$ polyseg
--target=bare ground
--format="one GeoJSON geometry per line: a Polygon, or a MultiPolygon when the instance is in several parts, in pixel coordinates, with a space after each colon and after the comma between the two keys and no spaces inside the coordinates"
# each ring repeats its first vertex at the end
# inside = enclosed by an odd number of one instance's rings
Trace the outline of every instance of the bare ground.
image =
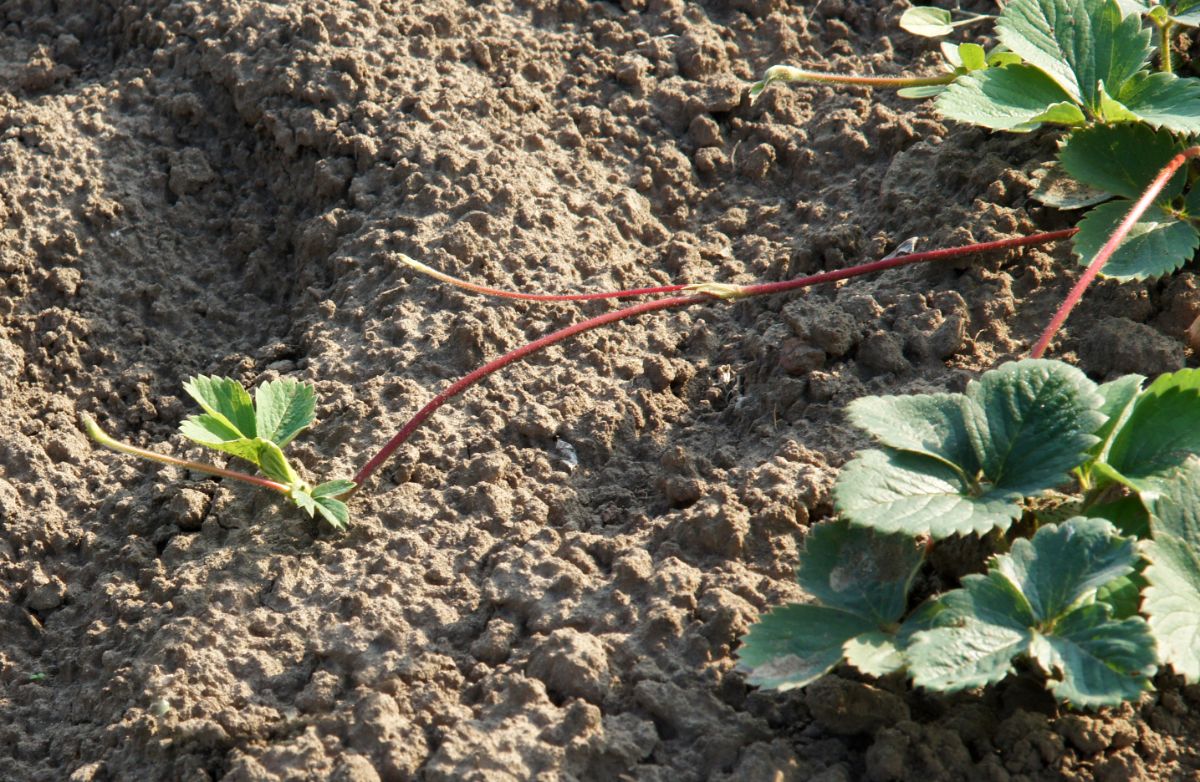
{"type": "MultiPolygon", "coordinates": [[[[736,640],[765,607],[799,596],[790,574],[806,527],[829,514],[833,474],[863,441],[845,425],[840,409],[860,394],[960,389],[976,373],[1027,349],[1075,273],[1064,246],[889,273],[788,297],[701,306],[591,333],[493,377],[435,416],[354,504],[351,530],[340,534],[255,491],[94,450],[78,429],[78,412],[93,413],[118,437],[199,456],[174,430],[189,408],[180,384],[193,373],[229,374],[249,384],[283,375],[317,383],[319,426],[292,449],[312,478],[346,477],[437,389],[499,353],[612,305],[498,304],[415,277],[397,262],[399,251],[488,285],[550,291],[785,278],[878,257],[912,235],[931,249],[1069,225],[1028,199],[1030,172],[1055,149],[1052,136],[1001,137],[942,123],[927,105],[852,89],[776,88],[751,106],[745,83],[779,60],[875,74],[934,68],[930,44],[896,31],[904,2],[742,0],[690,4],[671,0],[484,2],[27,2],[0,3],[0,720],[0,778],[16,780],[853,780],[1197,779],[1200,692],[1162,676],[1141,703],[1094,715],[1059,711],[1026,676],[987,692],[941,698],[842,672],[798,693],[755,692],[735,669],[736,640]]],[[[1100,285],[1055,349],[1099,379],[1131,370],[1151,375],[1192,361],[1181,336],[1200,311],[1193,273],[1158,284],[1100,285]]]]}

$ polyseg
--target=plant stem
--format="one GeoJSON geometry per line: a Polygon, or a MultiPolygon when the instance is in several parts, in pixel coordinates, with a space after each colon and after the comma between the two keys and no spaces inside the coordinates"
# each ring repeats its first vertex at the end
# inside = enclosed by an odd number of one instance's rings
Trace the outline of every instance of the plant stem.
{"type": "Polygon", "coordinates": [[[1084,292],[1125,238],[1139,218],[1143,215],[1178,169],[1190,159],[1200,154],[1200,146],[1193,146],[1176,155],[1159,173],[1098,252],[1058,309],[1031,352],[1031,358],[1042,358],[1050,342],[1081,298],[1084,292]]]}
{"type": "Polygon", "coordinates": [[[103,431],[92,417],[84,413],[79,416],[89,436],[97,443],[116,451],[157,462],[193,471],[240,481],[288,495],[292,489],[287,485],[249,474],[217,467],[209,464],[180,459],[158,453],[116,440],[103,431]]]}
{"type": "MultiPolygon", "coordinates": [[[[716,299],[734,299],[785,292],[799,288],[844,279],[913,263],[941,260],[972,254],[1056,241],[1073,235],[1077,229],[1066,229],[1016,238],[903,255],[781,282],[762,283],[745,286],[710,284],[682,286],[678,289],[697,291],[695,295],[670,297],[637,304],[597,316],[548,334],[489,362],[456,381],[437,395],[414,415],[353,477],[355,487],[340,497],[347,498],[357,492],[366,482],[434,411],[487,376],[542,349],[592,329],[652,312],[710,302],[716,299]]],[[[592,298],[634,295],[629,290],[605,294],[584,294],[592,298]]]]}
{"type": "Polygon", "coordinates": [[[1160,70],[1164,73],[1172,73],[1173,69],[1171,47],[1171,35],[1174,22],[1169,18],[1166,19],[1160,23],[1156,21],[1159,37],[1160,70]]]}
{"type": "Polygon", "coordinates": [[[788,281],[742,286],[719,283],[680,284],[613,291],[585,293],[541,294],[504,290],[481,285],[448,275],[407,256],[401,255],[402,261],[411,268],[445,283],[474,292],[508,299],[550,302],[583,301],[626,298],[645,295],[656,295],[686,292],[705,293],[717,298],[737,298],[783,292],[793,289],[856,276],[911,263],[931,261],[1028,245],[1052,242],[1073,235],[1077,229],[1066,229],[1059,231],[1043,233],[1009,239],[930,251],[911,253],[788,281]]]}
{"type": "Polygon", "coordinates": [[[778,65],[768,69],[763,80],[752,88],[752,94],[757,95],[765,85],[775,81],[796,82],[829,83],[884,88],[904,88],[924,86],[946,85],[952,83],[956,77],[953,73],[930,77],[919,77],[905,76],[899,77],[877,76],[867,76],[811,71],[790,66],[778,65]]]}
{"type": "Polygon", "coordinates": [[[651,312],[713,301],[707,294],[660,299],[642,303],[594,317],[551,333],[520,347],[489,362],[456,381],[437,395],[414,415],[358,472],[353,478],[356,487],[343,496],[350,496],[356,491],[429,416],[444,404],[490,374],[510,364],[556,343],[601,326],[651,312]]]}
{"type": "Polygon", "coordinates": [[[399,254],[401,261],[410,268],[444,283],[473,292],[507,299],[549,302],[582,301],[615,298],[624,298],[645,295],[658,295],[676,293],[685,290],[688,286],[683,284],[649,287],[610,292],[563,294],[539,294],[505,290],[482,285],[454,277],[431,267],[404,254],[399,254]]]}

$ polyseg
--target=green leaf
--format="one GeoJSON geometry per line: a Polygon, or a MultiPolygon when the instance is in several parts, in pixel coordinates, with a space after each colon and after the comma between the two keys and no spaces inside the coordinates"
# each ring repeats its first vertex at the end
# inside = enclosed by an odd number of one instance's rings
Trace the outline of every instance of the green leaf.
{"type": "Polygon", "coordinates": [[[917,632],[905,651],[914,683],[920,687],[942,691],[955,691],[998,682],[1012,671],[1012,659],[1027,652],[1032,636],[1029,627],[1033,622],[1027,604],[1010,582],[993,572],[986,576],[972,575],[964,577],[962,588],[945,593],[939,600],[942,610],[935,619],[937,625],[934,629],[917,632]]]}
{"type": "Polygon", "coordinates": [[[1170,18],[1178,24],[1191,27],[1200,26],[1200,0],[1181,0],[1174,5],[1170,18]]]}
{"type": "Polygon", "coordinates": [[[1032,657],[1049,673],[1058,672],[1061,678],[1051,678],[1049,687],[1059,700],[1084,708],[1114,706],[1137,697],[1150,687],[1149,677],[1155,672],[1155,644],[1146,621],[1139,616],[1118,621],[1112,620],[1110,607],[1102,602],[1080,607],[1066,615],[1056,624],[1053,634],[1039,635],[1032,645],[1032,657]]]}
{"type": "Polygon", "coordinates": [[[924,394],[905,396],[862,397],[851,402],[847,410],[847,415],[852,424],[868,432],[882,443],[894,449],[924,454],[956,467],[966,476],[973,476],[979,471],[979,464],[966,430],[963,418],[964,397],[960,394],[924,394]]]}
{"type": "Polygon", "coordinates": [[[224,423],[228,428],[233,430],[241,437],[253,439],[256,435],[255,412],[249,394],[235,379],[203,376],[197,376],[184,383],[184,390],[196,400],[209,416],[224,423]]]}
{"type": "Polygon", "coordinates": [[[1118,93],[1129,79],[1143,68],[1151,52],[1150,30],[1143,30],[1140,18],[1135,15],[1125,16],[1114,0],[1011,0],[1001,13],[996,26],[998,37],[1005,46],[1050,76],[1076,101],[1094,110],[1099,107],[1098,85],[1103,82],[1110,92],[1118,93]]]}
{"type": "Polygon", "coordinates": [[[838,477],[834,490],[837,508],[854,524],[873,528],[886,533],[898,532],[913,536],[927,534],[938,539],[958,534],[985,533],[994,529],[1006,529],[1021,515],[1020,494],[1009,491],[991,491],[975,495],[956,470],[943,462],[923,455],[889,450],[870,450],[863,453],[844,466],[838,477]]]}
{"type": "MultiPolygon", "coordinates": [[[[294,484],[290,497],[297,506],[312,516],[319,514],[336,529],[345,529],[349,521],[349,510],[345,503],[326,494],[317,495],[317,489],[311,489],[299,484],[294,484]]],[[[332,481],[321,485],[327,487],[333,484],[351,483],[347,481],[332,481]]]]}
{"type": "Polygon", "coordinates": [[[1132,411],[1134,403],[1141,391],[1141,386],[1146,377],[1135,374],[1130,374],[1101,385],[1097,389],[1104,401],[1100,411],[1106,418],[1106,422],[1095,433],[1102,441],[1093,451],[1102,458],[1106,458],[1112,437],[1132,411]]]}
{"type": "Polygon", "coordinates": [[[1200,132],[1200,80],[1193,78],[1182,78],[1166,73],[1141,73],[1130,80],[1120,92],[1120,101],[1145,122],[1155,127],[1161,127],[1176,133],[1189,134],[1200,132]]]}
{"type": "Polygon", "coordinates": [[[289,495],[293,502],[301,509],[307,512],[310,517],[314,516],[317,508],[315,501],[311,494],[302,487],[294,487],[290,495],[289,495]]]}
{"type": "Polygon", "coordinates": [[[939,43],[939,48],[944,58],[953,70],[963,67],[962,57],[960,53],[959,46],[949,41],[943,41],[939,43]]]}
{"type": "Polygon", "coordinates": [[[1174,535],[1164,533],[1143,544],[1146,556],[1152,562],[1146,569],[1145,577],[1149,585],[1144,592],[1142,607],[1158,645],[1159,662],[1170,665],[1190,683],[1200,682],[1200,551],[1174,535]]]}
{"type": "Polygon", "coordinates": [[[895,641],[894,625],[905,610],[907,592],[924,556],[922,548],[903,536],[882,535],[841,522],[819,524],[810,531],[797,568],[797,581],[804,590],[822,602],[818,605],[788,605],[772,610],[750,629],[739,652],[740,667],[750,671],[749,683],[771,688],[788,689],[805,685],[834,667],[845,656],[859,669],[879,676],[903,665],[895,641]]]}
{"type": "Polygon", "coordinates": [[[899,26],[904,30],[912,34],[924,37],[939,37],[947,35],[953,32],[950,12],[941,8],[917,6],[907,9],[900,17],[899,26]]]}
{"type": "Polygon", "coordinates": [[[180,432],[185,436],[202,445],[224,450],[221,446],[228,443],[238,443],[247,440],[244,436],[230,425],[224,417],[219,417],[206,413],[200,415],[190,416],[180,423],[180,432]]]}
{"type": "Polygon", "coordinates": [[[299,483],[299,478],[290,465],[278,445],[270,441],[257,437],[253,442],[256,447],[256,458],[252,459],[259,467],[262,472],[272,479],[288,485],[293,485],[299,483]]]}
{"type": "Polygon", "coordinates": [[[843,647],[849,639],[878,629],[869,619],[839,610],[817,605],[789,604],[772,609],[750,628],[738,653],[740,669],[749,673],[747,680],[750,684],[771,689],[787,690],[807,685],[830,670],[841,661],[844,655],[843,647]]]}
{"type": "Polygon", "coordinates": [[[1084,514],[1089,517],[1105,519],[1111,523],[1124,535],[1140,539],[1148,537],[1150,532],[1150,522],[1149,513],[1138,495],[1132,494],[1110,502],[1089,507],[1084,514]]]}
{"type": "Polygon", "coordinates": [[[314,497],[336,497],[346,493],[355,488],[357,484],[353,480],[338,479],[319,484],[311,492],[314,497]]]}
{"type": "Polygon", "coordinates": [[[972,72],[955,80],[938,96],[936,104],[938,111],[947,118],[992,129],[1025,132],[1036,128],[1040,120],[1051,108],[1073,100],[1071,96],[1043,72],[1030,65],[1011,65],[972,72]]]}
{"type": "Polygon", "coordinates": [[[1189,189],[1184,199],[1183,211],[1186,216],[1194,220],[1200,217],[1200,187],[1194,186],[1189,189]]]}
{"type": "Polygon", "coordinates": [[[1200,454],[1200,370],[1186,369],[1160,376],[1136,399],[1131,413],[1113,437],[1106,463],[1127,479],[1135,483],[1155,475],[1164,476],[1184,465],[1190,456],[1200,454]]]}
{"type": "Polygon", "coordinates": [[[238,437],[234,439],[222,439],[218,431],[224,426],[219,420],[205,414],[200,416],[193,416],[186,419],[180,424],[180,433],[201,445],[233,455],[251,462],[257,466],[261,467],[263,445],[264,441],[254,438],[238,437]]]}
{"type": "Polygon", "coordinates": [[[298,434],[313,422],[315,415],[315,389],[313,385],[289,379],[264,382],[255,390],[255,410],[257,422],[257,436],[273,442],[281,448],[285,446],[298,434]]]}
{"type": "MultiPolygon", "coordinates": [[[[1165,130],[1156,131],[1142,124],[1122,124],[1113,126],[1098,125],[1074,131],[1060,149],[1058,157],[1064,169],[1078,180],[1103,191],[1133,199],[1138,198],[1167,162],[1184,148],[1184,144],[1165,130]]],[[[1167,201],[1183,192],[1187,179],[1186,171],[1181,170],[1169,182],[1158,199],[1159,203],[1167,201]]]]}
{"type": "MultiPolygon", "coordinates": [[[[1200,244],[1200,235],[1192,225],[1177,219],[1157,207],[1151,206],[1131,229],[1126,238],[1105,264],[1101,272],[1102,276],[1122,280],[1140,280],[1159,277],[1175,271],[1191,258],[1200,244]]],[[[1094,207],[1078,224],[1079,231],[1073,239],[1073,247],[1081,265],[1087,267],[1134,205],[1127,199],[1118,199],[1094,207]]]]}
{"type": "Polygon", "coordinates": [[[1116,536],[1114,526],[1102,519],[1077,517],[1059,525],[1045,525],[1030,539],[1018,539],[1013,542],[1010,554],[997,558],[993,566],[995,572],[1004,576],[1024,595],[1036,619],[1046,621],[1064,614],[1084,598],[1093,595],[1100,586],[1133,571],[1137,558],[1133,540],[1116,536]]]}
{"type": "Polygon", "coordinates": [[[964,408],[966,429],[981,463],[984,475],[997,490],[1030,496],[1063,483],[1068,472],[1087,458],[1087,450],[1099,440],[1093,433],[1105,420],[1099,410],[1104,401],[1094,385],[1080,370],[1058,361],[1028,359],[1006,364],[967,385],[966,397],[975,404],[964,408]]]}
{"type": "Polygon", "coordinates": [[[946,89],[946,85],[923,85],[925,86],[908,87],[897,90],[896,94],[900,97],[910,99],[922,99],[936,96],[942,93],[946,89]]]}
{"type": "Polygon", "coordinates": [[[817,524],[809,533],[796,570],[797,582],[803,589],[829,607],[854,613],[882,624],[896,622],[904,614],[908,589],[923,559],[923,549],[906,536],[881,534],[842,522],[817,524]]]}
{"type": "Polygon", "coordinates": [[[934,629],[917,632],[907,650],[910,670],[917,685],[937,690],[954,690],[996,682],[1012,670],[1012,659],[1029,654],[1051,678],[1050,687],[1059,699],[1084,707],[1115,704],[1133,698],[1148,687],[1155,660],[1154,641],[1144,620],[1137,618],[1113,621],[1109,604],[1088,601],[1108,582],[1132,572],[1135,559],[1132,542],[1113,535],[1113,527],[1103,520],[1074,518],[1061,525],[1044,525],[1031,540],[1017,540],[1012,554],[995,557],[987,576],[965,576],[962,587],[940,597],[941,611],[933,616],[934,629]]]}
{"type": "Polygon", "coordinates": [[[1030,124],[1055,124],[1076,127],[1086,124],[1087,118],[1078,105],[1070,101],[1062,101],[1050,105],[1042,112],[1029,119],[1030,124]]]}
{"type": "Polygon", "coordinates": [[[843,647],[844,657],[848,663],[867,675],[880,677],[905,668],[904,656],[895,634],[882,631],[875,631],[861,634],[847,640],[843,647]]]}
{"type": "Polygon", "coordinates": [[[1159,495],[1153,505],[1152,524],[1154,539],[1142,543],[1144,553],[1149,562],[1144,577],[1149,585],[1144,591],[1143,610],[1158,644],[1158,655],[1160,663],[1169,664],[1191,684],[1200,682],[1200,460],[1192,457],[1160,483],[1159,495]]]}
{"type": "Polygon", "coordinates": [[[986,60],[987,67],[1003,67],[1003,66],[1020,64],[1023,61],[1019,55],[1006,49],[1005,47],[998,45],[989,51],[986,60]]]}
{"type": "Polygon", "coordinates": [[[972,43],[963,43],[958,46],[958,52],[961,63],[963,67],[970,71],[982,70],[988,67],[987,56],[985,51],[982,46],[972,43]]]}
{"type": "Polygon", "coordinates": [[[327,496],[313,496],[317,511],[336,529],[345,529],[349,521],[349,510],[344,502],[327,496]]]}
{"type": "Polygon", "coordinates": [[[1141,593],[1146,584],[1144,579],[1138,572],[1115,579],[1097,590],[1096,601],[1107,604],[1111,610],[1112,616],[1118,619],[1125,619],[1138,614],[1141,598],[1141,593]]]}

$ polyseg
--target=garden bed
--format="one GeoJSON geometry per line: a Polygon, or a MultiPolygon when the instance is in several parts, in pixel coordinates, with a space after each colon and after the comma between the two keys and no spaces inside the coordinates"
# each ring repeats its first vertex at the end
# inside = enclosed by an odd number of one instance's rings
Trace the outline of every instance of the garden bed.
{"type": "MultiPolygon", "coordinates": [[[[668,0],[376,3],[163,2],[28,3],[5,10],[0,45],[0,361],[0,778],[17,780],[592,779],[698,780],[1175,779],[1197,774],[1200,692],[1164,674],[1138,703],[1092,714],[1061,709],[1033,677],[1015,676],[988,692],[938,696],[842,670],[799,692],[756,691],[735,668],[738,639],[765,608],[801,597],[791,574],[806,528],[831,514],[835,471],[868,441],[844,421],[845,403],[864,395],[960,390],[981,371],[1025,354],[1078,273],[1066,244],[888,272],[792,295],[692,307],[589,333],[497,374],[438,412],[354,501],[351,528],[341,533],[254,489],[137,462],[91,446],[77,421],[87,411],[121,439],[199,454],[175,429],[191,410],[181,386],[194,373],[231,375],[248,384],[286,376],[316,383],[318,426],[291,451],[312,478],[347,476],[436,391],[489,358],[612,305],[496,302],[412,274],[397,254],[497,287],[549,291],[786,279],[883,256],[914,235],[924,250],[1066,227],[1072,220],[1029,199],[1032,173],[1055,152],[1053,133],[1011,137],[942,122],[929,104],[854,88],[772,88],[752,105],[745,89],[768,65],[784,61],[854,73],[933,72],[937,47],[897,29],[904,2],[745,0],[696,4],[668,0]]],[[[1158,283],[1098,284],[1070,320],[1055,351],[1098,380],[1177,369],[1193,359],[1184,333],[1200,313],[1195,274],[1186,270],[1158,283]]]]}

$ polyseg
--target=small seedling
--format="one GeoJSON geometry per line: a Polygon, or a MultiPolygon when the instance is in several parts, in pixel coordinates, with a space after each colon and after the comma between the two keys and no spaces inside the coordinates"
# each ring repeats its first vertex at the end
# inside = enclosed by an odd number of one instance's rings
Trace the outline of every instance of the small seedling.
{"type": "Polygon", "coordinates": [[[313,422],[315,415],[315,388],[311,385],[287,379],[266,382],[258,387],[253,400],[239,382],[229,378],[196,376],[184,384],[185,391],[200,404],[205,413],[188,417],[180,426],[182,435],[203,446],[234,455],[253,464],[267,477],[263,478],[202,463],[180,460],[117,441],[110,437],[88,416],[82,417],[89,435],[100,444],[132,455],[205,473],[239,480],[282,493],[311,516],[318,513],[334,527],[343,529],[350,518],[347,507],[340,497],[349,493],[357,486],[352,480],[334,480],[312,487],[300,477],[281,450],[313,422]]]}
{"type": "Polygon", "coordinates": [[[1024,360],[986,373],[963,393],[863,398],[850,405],[849,420],[875,437],[883,447],[865,451],[843,469],[835,485],[835,503],[842,519],[815,526],[800,560],[796,578],[817,603],[775,608],[751,628],[739,656],[751,683],[782,689],[805,685],[843,661],[872,676],[905,668],[918,686],[947,692],[995,683],[1013,671],[1013,660],[1026,658],[1042,670],[1055,697],[1081,707],[1114,705],[1147,689],[1156,664],[1170,665],[1190,682],[1200,681],[1200,661],[1194,642],[1200,635],[1200,430],[1200,369],[1163,375],[1144,389],[1139,375],[1097,386],[1074,368],[1056,361],[1024,360]],[[1000,536],[1023,516],[1036,533],[992,559],[987,575],[966,576],[961,586],[906,612],[907,592],[921,560],[919,541],[969,534],[1000,536]]]}

